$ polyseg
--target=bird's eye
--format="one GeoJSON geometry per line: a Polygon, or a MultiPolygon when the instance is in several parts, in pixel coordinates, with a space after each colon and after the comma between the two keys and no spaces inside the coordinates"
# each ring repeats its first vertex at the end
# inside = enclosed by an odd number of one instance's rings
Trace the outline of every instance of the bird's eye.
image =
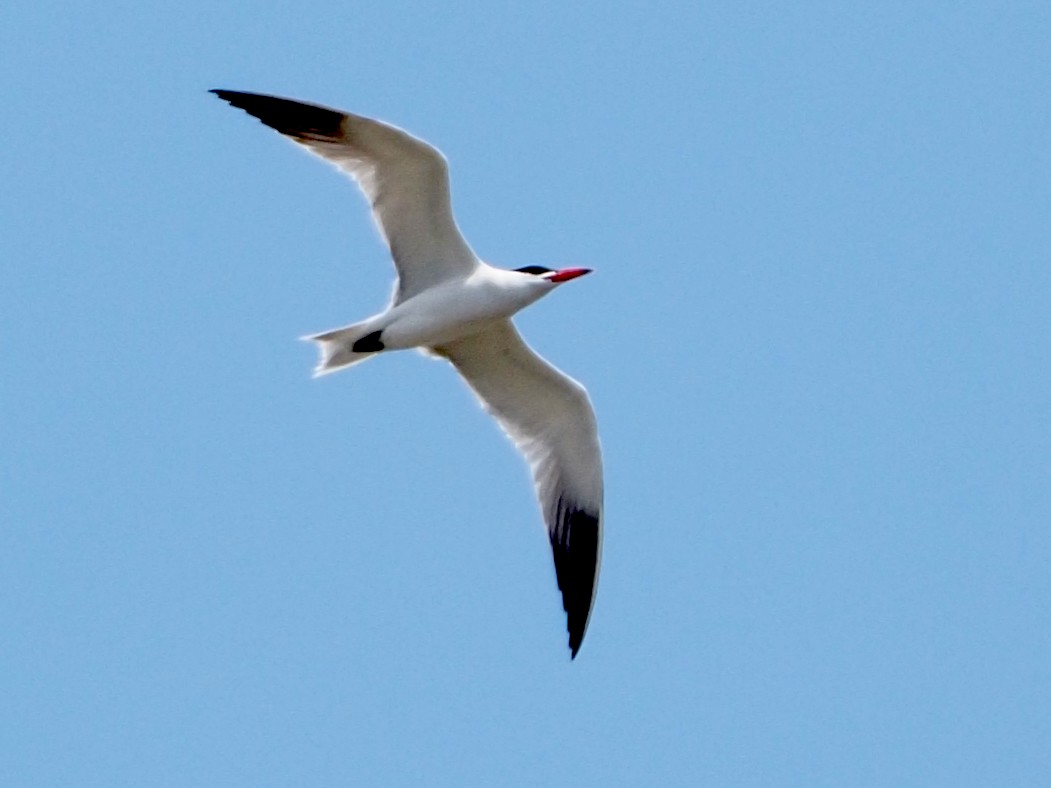
{"type": "Polygon", "coordinates": [[[551,273],[553,270],[542,266],[532,265],[516,269],[515,270],[519,272],[535,275],[541,275],[547,273],[551,273]]]}

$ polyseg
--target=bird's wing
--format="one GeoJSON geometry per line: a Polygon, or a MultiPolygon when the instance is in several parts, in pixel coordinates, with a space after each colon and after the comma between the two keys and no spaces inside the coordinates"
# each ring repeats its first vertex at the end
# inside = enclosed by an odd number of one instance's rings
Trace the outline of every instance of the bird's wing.
{"type": "Polygon", "coordinates": [[[447,164],[441,152],[402,130],[382,122],[325,107],[272,96],[224,90],[212,90],[218,97],[241,109],[340,168],[356,181],[372,205],[374,218],[391,251],[399,278],[395,299],[398,303],[445,280],[467,276],[480,263],[460,232],[452,215],[447,164]]]}
{"type": "Polygon", "coordinates": [[[574,657],[584,637],[595,593],[601,553],[603,484],[600,448],[594,413],[584,388],[541,358],[528,347],[510,321],[499,321],[483,331],[433,349],[450,360],[480,400],[524,454],[530,466],[554,556],[556,575],[567,616],[570,649],[574,657]]]}

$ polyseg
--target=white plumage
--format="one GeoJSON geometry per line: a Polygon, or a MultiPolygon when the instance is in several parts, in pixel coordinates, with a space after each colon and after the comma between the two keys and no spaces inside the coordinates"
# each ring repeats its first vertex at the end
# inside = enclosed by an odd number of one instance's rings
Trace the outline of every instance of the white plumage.
{"type": "Polygon", "coordinates": [[[315,374],[325,374],[354,364],[385,351],[417,347],[448,359],[525,456],[529,464],[552,547],[558,584],[564,600],[571,653],[575,657],[585,633],[593,604],[601,552],[603,487],[600,449],[594,414],[584,388],[541,358],[525,344],[510,320],[514,313],[589,270],[578,268],[555,270],[536,265],[512,271],[495,268],[479,260],[460,233],[452,214],[446,161],[439,151],[404,131],[378,121],[316,105],[266,95],[214,89],[215,94],[339,167],[356,181],[369,200],[377,226],[389,245],[398,277],[393,300],[384,312],[355,324],[308,337],[318,343],[322,354],[315,374]]]}

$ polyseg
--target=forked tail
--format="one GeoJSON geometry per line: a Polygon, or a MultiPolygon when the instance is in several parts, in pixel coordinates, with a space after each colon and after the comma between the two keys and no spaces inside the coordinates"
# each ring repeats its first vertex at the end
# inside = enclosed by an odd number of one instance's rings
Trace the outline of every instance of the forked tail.
{"type": "Polygon", "coordinates": [[[358,363],[367,359],[383,349],[379,331],[370,331],[369,321],[364,322],[304,337],[302,339],[318,343],[320,354],[318,365],[314,368],[314,376],[318,377],[358,363]]]}

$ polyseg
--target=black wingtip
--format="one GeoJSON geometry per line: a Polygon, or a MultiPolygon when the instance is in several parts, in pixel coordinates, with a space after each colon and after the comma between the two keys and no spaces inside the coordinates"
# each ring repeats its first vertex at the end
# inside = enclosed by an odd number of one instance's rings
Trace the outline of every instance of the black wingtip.
{"type": "Polygon", "coordinates": [[[286,135],[301,139],[334,140],[340,137],[344,114],[331,108],[268,95],[222,89],[210,89],[210,93],[255,117],[268,126],[286,135]]]}
{"type": "Polygon", "coordinates": [[[227,102],[235,105],[236,107],[235,101],[238,96],[249,95],[253,95],[225,89],[210,89],[208,92],[227,102]]]}
{"type": "Polygon", "coordinates": [[[590,616],[599,559],[600,536],[598,515],[559,501],[555,519],[555,526],[549,533],[556,571],[556,578],[563,597],[563,605],[567,615],[568,643],[571,653],[571,659],[575,659],[583,640],[590,616]]]}

